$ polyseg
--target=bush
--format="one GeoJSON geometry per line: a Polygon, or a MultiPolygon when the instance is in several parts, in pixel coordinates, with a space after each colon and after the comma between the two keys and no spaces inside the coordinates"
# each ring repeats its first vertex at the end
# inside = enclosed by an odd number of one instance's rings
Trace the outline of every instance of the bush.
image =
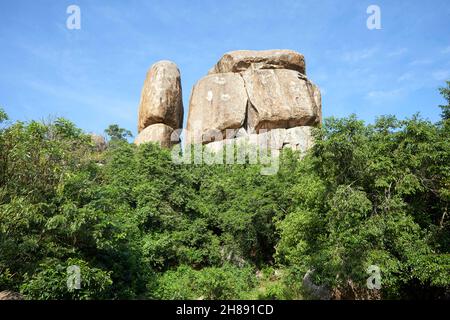
{"type": "Polygon", "coordinates": [[[108,298],[112,281],[110,276],[111,272],[107,272],[99,269],[90,267],[85,261],[78,259],[70,259],[63,263],[53,260],[40,264],[35,273],[31,276],[26,275],[24,284],[21,287],[21,291],[28,299],[43,299],[47,300],[64,299],[79,300],[108,298]],[[72,273],[67,269],[71,266],[76,266],[80,268],[80,290],[74,289],[68,285],[69,275],[72,273]]]}
{"type": "Polygon", "coordinates": [[[245,297],[255,284],[255,278],[252,269],[248,267],[244,268],[239,268],[228,265],[221,267],[212,267],[195,270],[187,266],[181,266],[176,269],[165,272],[158,280],[155,290],[152,295],[157,299],[187,299],[191,300],[232,299],[241,299],[245,297]]]}

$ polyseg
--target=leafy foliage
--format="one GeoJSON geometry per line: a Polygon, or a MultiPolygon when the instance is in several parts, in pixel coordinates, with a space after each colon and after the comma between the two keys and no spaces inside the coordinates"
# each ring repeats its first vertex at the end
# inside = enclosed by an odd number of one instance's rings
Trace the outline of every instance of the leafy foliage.
{"type": "Polygon", "coordinates": [[[105,128],[105,132],[112,142],[113,141],[126,141],[127,137],[132,137],[132,135],[131,131],[121,128],[116,124],[111,124],[106,130],[105,128]]]}
{"type": "MultiPolygon", "coordinates": [[[[447,106],[442,106],[442,121],[433,124],[417,115],[404,121],[385,115],[369,126],[354,116],[341,119],[329,118],[315,133],[315,146],[300,162],[297,153],[287,150],[282,153],[278,174],[270,176],[260,175],[261,166],[247,163],[240,165],[175,164],[170,151],[153,144],[144,144],[138,147],[125,141],[130,133],[114,124],[106,130],[111,140],[106,151],[98,150],[89,136],[64,118],[45,124],[36,121],[8,123],[6,114],[0,109],[0,265],[0,290],[20,291],[30,299],[114,299],[139,298],[162,299],[296,299],[309,296],[302,284],[303,274],[312,269],[314,282],[327,288],[335,298],[447,298],[450,293],[450,224],[448,213],[450,198],[450,126],[447,106]],[[367,267],[375,264],[381,268],[382,288],[375,294],[366,288],[367,267]],[[73,264],[81,268],[81,290],[67,290],[67,268],[73,264]]],[[[442,88],[441,93],[449,102],[449,88],[442,88]]]]}
{"type": "Polygon", "coordinates": [[[346,119],[327,119],[322,129],[317,132],[316,143],[309,158],[305,160],[302,176],[316,175],[315,179],[324,182],[324,188],[319,187],[314,196],[321,205],[314,206],[306,199],[298,204],[298,208],[279,224],[281,239],[277,246],[278,261],[284,265],[302,270],[315,269],[316,281],[342,292],[354,291],[350,297],[364,296],[367,267],[373,264],[381,267],[383,278],[383,296],[393,298],[440,296],[447,294],[450,285],[449,240],[450,231],[448,217],[450,169],[450,135],[447,120],[435,125],[416,116],[408,120],[400,121],[391,116],[381,117],[372,125],[367,126],[352,116],[346,119]],[[314,169],[310,170],[307,161],[314,169]]]}
{"type": "Polygon", "coordinates": [[[245,298],[248,291],[253,285],[255,281],[254,274],[250,268],[240,268],[228,265],[220,267],[207,267],[198,271],[182,265],[173,271],[168,271],[161,276],[157,283],[155,294],[155,298],[162,299],[234,299],[245,298]]]}

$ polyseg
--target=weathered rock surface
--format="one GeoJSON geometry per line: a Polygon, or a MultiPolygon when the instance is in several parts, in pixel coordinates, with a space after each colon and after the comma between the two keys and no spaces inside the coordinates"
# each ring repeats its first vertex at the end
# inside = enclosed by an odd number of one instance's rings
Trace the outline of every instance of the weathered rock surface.
{"type": "Polygon", "coordinates": [[[105,137],[102,136],[94,133],[93,132],[90,136],[91,140],[94,145],[96,150],[99,151],[104,151],[107,147],[107,143],[105,137]]]}
{"type": "Polygon", "coordinates": [[[14,292],[10,291],[1,291],[0,294],[0,300],[25,300],[24,296],[23,296],[19,293],[14,292]]]}
{"type": "Polygon", "coordinates": [[[308,149],[312,147],[313,143],[312,135],[311,131],[313,127],[309,126],[301,126],[288,129],[274,129],[258,134],[252,134],[239,136],[231,139],[225,139],[218,141],[216,141],[206,144],[206,149],[216,153],[222,151],[225,146],[234,144],[239,145],[255,145],[260,147],[258,148],[264,148],[274,150],[280,150],[284,148],[290,148],[295,151],[299,151],[303,155],[308,149]]]}
{"type": "Polygon", "coordinates": [[[314,284],[312,280],[313,270],[308,270],[306,274],[304,275],[303,280],[303,285],[304,287],[312,297],[313,298],[321,300],[327,300],[331,299],[332,295],[331,290],[325,286],[323,285],[318,285],[314,284]]]}
{"type": "Polygon", "coordinates": [[[139,109],[138,132],[140,132],[149,126],[158,123],[162,123],[171,127],[177,129],[182,127],[183,115],[182,92],[180,76],[179,70],[176,64],[170,61],[160,61],[152,65],[147,74],[141,94],[139,109]]]}
{"type": "Polygon", "coordinates": [[[154,142],[158,142],[162,147],[169,148],[176,144],[180,142],[180,138],[177,132],[171,127],[161,123],[157,123],[159,124],[154,124],[147,127],[142,131],[139,134],[136,138],[134,142],[137,146],[144,143],[154,142]]]}
{"type": "MultiPolygon", "coordinates": [[[[207,144],[209,149],[219,151],[225,145],[239,143],[267,146],[273,150],[288,148],[304,152],[312,146],[311,128],[321,124],[321,96],[319,88],[306,78],[304,55],[291,50],[266,50],[262,51],[240,50],[226,53],[208,73],[194,85],[190,98],[185,141],[188,144],[198,143],[207,144]]],[[[180,73],[176,65],[169,61],[160,61],[152,66],[148,72],[142,91],[139,109],[138,129],[140,133],[134,143],[158,142],[164,147],[170,147],[179,142],[179,138],[176,134],[172,138],[174,130],[182,127],[183,109],[181,92],[180,73]]]]}
{"type": "Polygon", "coordinates": [[[262,51],[241,50],[226,53],[209,72],[207,76],[199,81],[194,88],[191,97],[188,121],[188,136],[187,143],[198,143],[211,144],[210,149],[221,150],[223,145],[245,140],[251,143],[260,145],[268,142],[271,148],[277,150],[288,148],[305,152],[312,144],[312,140],[310,127],[319,125],[321,121],[321,96],[319,88],[306,78],[305,71],[305,61],[303,55],[291,50],[266,50],[262,51]],[[228,97],[227,101],[222,101],[221,97],[228,97]],[[196,134],[192,137],[193,130],[197,130],[196,134]],[[227,141],[220,141],[223,137],[227,141]]]}
{"type": "Polygon", "coordinates": [[[198,81],[194,87],[191,95],[187,126],[188,135],[187,140],[188,143],[205,143],[215,140],[212,138],[220,132],[224,138],[226,129],[238,129],[243,127],[246,116],[247,101],[248,101],[243,79],[239,74],[231,73],[220,73],[206,76],[198,81]]]}
{"type": "Polygon", "coordinates": [[[288,128],[299,126],[309,126],[318,124],[320,119],[320,92],[317,87],[313,84],[303,75],[296,71],[290,70],[249,70],[243,73],[243,76],[251,105],[248,110],[248,130],[257,132],[261,129],[288,128]]]}
{"type": "Polygon", "coordinates": [[[302,126],[298,127],[291,128],[286,130],[286,135],[283,144],[283,148],[290,148],[294,150],[300,151],[302,154],[312,147],[313,143],[312,130],[313,127],[309,126],[302,126]]]}
{"type": "Polygon", "coordinates": [[[282,50],[264,50],[260,51],[248,50],[239,50],[226,53],[218,62],[213,69],[209,70],[209,74],[216,73],[236,72],[235,73],[246,71],[248,69],[288,69],[297,71],[305,75],[305,65],[304,56],[301,54],[292,50],[280,49],[282,50]]]}

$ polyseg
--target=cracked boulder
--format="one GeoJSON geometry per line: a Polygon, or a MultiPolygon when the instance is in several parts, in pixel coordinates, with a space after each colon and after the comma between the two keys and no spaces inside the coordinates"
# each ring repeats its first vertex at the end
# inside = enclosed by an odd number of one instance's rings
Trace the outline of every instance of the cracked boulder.
{"type": "Polygon", "coordinates": [[[250,102],[247,115],[247,129],[251,132],[258,132],[262,129],[289,128],[300,126],[313,126],[320,123],[321,111],[320,92],[317,86],[312,83],[302,74],[292,70],[277,69],[273,70],[249,70],[243,73],[244,80],[250,102]]]}
{"type": "Polygon", "coordinates": [[[235,73],[219,73],[205,76],[194,85],[190,100],[187,127],[187,143],[206,143],[226,137],[226,130],[233,130],[237,131],[244,126],[244,122],[246,117],[247,100],[247,93],[244,85],[244,81],[240,75],[235,73]]]}
{"type": "Polygon", "coordinates": [[[201,79],[194,87],[191,95],[187,125],[188,133],[186,143],[199,143],[208,144],[212,143],[211,148],[220,149],[222,145],[236,141],[247,140],[251,143],[261,144],[268,140],[272,149],[279,150],[283,148],[289,148],[303,152],[307,150],[312,144],[311,127],[321,125],[321,96],[319,88],[306,78],[305,71],[305,62],[303,54],[290,50],[266,50],[262,51],[240,50],[226,53],[209,72],[207,76],[201,79]]]}

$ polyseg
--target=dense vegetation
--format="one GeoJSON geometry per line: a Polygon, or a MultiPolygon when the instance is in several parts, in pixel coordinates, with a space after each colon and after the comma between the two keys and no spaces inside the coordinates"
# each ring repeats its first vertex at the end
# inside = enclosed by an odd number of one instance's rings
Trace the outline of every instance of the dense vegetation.
{"type": "Polygon", "coordinates": [[[260,165],[182,165],[173,163],[170,151],[149,143],[138,147],[125,141],[130,132],[115,126],[108,128],[109,142],[106,151],[98,150],[90,137],[68,121],[61,118],[46,124],[38,122],[9,122],[5,113],[0,110],[0,290],[17,291],[32,299],[222,299],[230,298],[302,299],[314,297],[301,285],[304,274],[311,269],[313,282],[324,287],[336,298],[449,298],[450,291],[450,83],[440,91],[449,104],[442,106],[442,120],[434,124],[417,116],[404,120],[384,115],[368,126],[354,116],[342,119],[328,118],[316,132],[316,145],[302,160],[293,152],[283,151],[279,173],[271,176],[260,175],[260,165]],[[372,264],[381,268],[382,283],[380,291],[366,288],[367,268],[372,264]],[[67,290],[67,268],[72,265],[81,267],[81,290],[67,290]]]}

